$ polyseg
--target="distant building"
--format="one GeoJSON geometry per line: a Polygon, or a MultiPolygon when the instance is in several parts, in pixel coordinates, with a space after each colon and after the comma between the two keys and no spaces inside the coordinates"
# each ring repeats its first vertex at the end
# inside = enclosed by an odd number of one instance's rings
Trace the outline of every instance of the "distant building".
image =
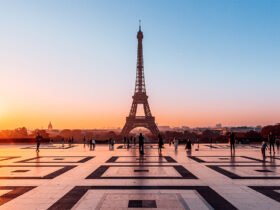
{"type": "Polygon", "coordinates": [[[191,130],[190,127],[186,126],[184,126],[180,127],[184,130],[190,131],[191,130]]]}
{"type": "Polygon", "coordinates": [[[49,121],[48,130],[50,131],[54,130],[53,129],[52,123],[50,122],[49,121]]]}
{"type": "Polygon", "coordinates": [[[239,127],[232,127],[230,128],[230,132],[247,133],[245,132],[254,131],[257,129],[254,127],[241,126],[239,127]]]}
{"type": "Polygon", "coordinates": [[[171,130],[170,126],[158,126],[159,130],[163,132],[163,131],[167,131],[171,130]]]}
{"type": "Polygon", "coordinates": [[[221,123],[217,123],[219,124],[216,124],[216,128],[222,128],[222,124],[221,123]]]}

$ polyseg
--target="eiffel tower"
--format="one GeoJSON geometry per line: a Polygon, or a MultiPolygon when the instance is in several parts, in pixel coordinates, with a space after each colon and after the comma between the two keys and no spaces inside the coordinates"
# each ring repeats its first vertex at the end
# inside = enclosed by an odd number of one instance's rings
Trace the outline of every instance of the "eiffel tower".
{"type": "Polygon", "coordinates": [[[137,56],[137,62],[136,79],[134,95],[132,96],[133,100],[129,115],[130,116],[126,117],[126,122],[122,130],[121,135],[123,136],[127,136],[131,130],[137,127],[143,127],[149,129],[154,136],[156,136],[159,134],[159,130],[155,122],[155,117],[153,117],[148,103],[148,97],[146,93],[145,80],[144,76],[143,55],[143,48],[142,43],[143,37],[143,33],[141,30],[141,23],[139,26],[139,30],[137,34],[138,43],[137,56]],[[137,110],[137,106],[139,105],[143,105],[144,111],[145,116],[136,116],[137,110]]]}

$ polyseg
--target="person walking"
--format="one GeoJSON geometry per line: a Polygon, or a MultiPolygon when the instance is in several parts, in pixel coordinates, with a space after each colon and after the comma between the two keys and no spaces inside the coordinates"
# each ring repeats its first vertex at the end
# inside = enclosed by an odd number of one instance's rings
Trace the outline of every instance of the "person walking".
{"type": "Polygon", "coordinates": [[[96,143],[95,139],[92,139],[92,149],[95,150],[96,144],[96,143]]]}
{"type": "Polygon", "coordinates": [[[139,138],[139,153],[142,155],[144,155],[144,135],[143,137],[142,133],[140,133],[139,138]]]}
{"type": "Polygon", "coordinates": [[[270,154],[272,153],[272,149],[273,147],[273,152],[275,155],[275,146],[274,148],[275,142],[275,138],[272,132],[270,132],[268,136],[268,140],[269,144],[270,154]]]}
{"type": "Polygon", "coordinates": [[[37,132],[36,141],[36,152],[39,153],[40,146],[42,138],[42,136],[38,133],[37,132]]]}
{"type": "Polygon", "coordinates": [[[230,143],[230,145],[231,155],[235,154],[235,134],[232,132],[231,132],[229,137],[230,143]]]}
{"type": "Polygon", "coordinates": [[[164,145],[163,140],[163,139],[161,135],[159,133],[158,136],[158,150],[160,157],[162,154],[163,143],[164,145]]]}
{"type": "Polygon", "coordinates": [[[266,157],[266,153],[265,152],[268,146],[266,141],[263,141],[261,146],[261,150],[263,158],[263,161],[265,161],[266,157]]]}
{"type": "Polygon", "coordinates": [[[175,136],[174,139],[173,139],[175,151],[177,151],[178,147],[179,141],[175,136]]]}

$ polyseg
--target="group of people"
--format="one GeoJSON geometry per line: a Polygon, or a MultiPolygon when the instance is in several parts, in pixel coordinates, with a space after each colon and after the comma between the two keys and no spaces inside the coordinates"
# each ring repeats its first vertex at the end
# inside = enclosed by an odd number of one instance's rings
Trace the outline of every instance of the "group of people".
{"type": "MultiPolygon", "coordinates": [[[[262,155],[264,161],[266,158],[266,151],[269,147],[270,154],[275,154],[275,144],[277,148],[278,151],[280,148],[280,140],[276,139],[275,135],[271,132],[270,132],[266,140],[262,142],[261,149],[262,155]]],[[[235,154],[235,141],[236,143],[235,135],[232,131],[229,136],[229,139],[231,155],[234,156],[235,154]]],[[[129,149],[131,144],[137,145],[136,144],[136,137],[130,136],[132,137],[124,137],[123,141],[124,145],[127,149],[129,149]]],[[[139,151],[140,155],[144,155],[144,142],[145,138],[141,132],[139,136],[138,135],[139,151]]],[[[162,153],[162,149],[164,148],[164,140],[161,134],[158,134],[158,152],[161,157],[162,153]]],[[[86,145],[86,141],[89,146],[90,150],[95,150],[96,144],[96,140],[94,139],[89,139],[87,142],[85,136],[83,140],[84,142],[84,146],[86,145]]],[[[43,137],[39,134],[41,133],[37,133],[35,140],[36,142],[36,152],[39,153],[40,149],[41,141],[42,143],[43,137]]],[[[175,152],[177,152],[180,141],[175,137],[172,141],[169,142],[170,146],[173,144],[175,149],[175,152]]],[[[185,148],[189,153],[192,149],[193,142],[189,138],[188,140],[186,140],[185,148]]],[[[114,150],[114,148],[115,140],[111,138],[108,140],[109,150],[114,150]]],[[[74,139],[73,137],[68,139],[69,146],[70,145],[74,143],[74,139]]],[[[65,140],[62,137],[62,147],[64,147],[65,140]]],[[[197,139],[198,149],[199,147],[199,142],[197,139]]]]}
{"type": "Polygon", "coordinates": [[[130,147],[130,145],[134,144],[135,147],[136,143],[136,137],[131,136],[129,137],[124,137],[123,141],[124,147],[125,149],[125,146],[128,150],[130,147]]]}
{"type": "Polygon", "coordinates": [[[268,147],[269,144],[269,148],[270,154],[271,156],[273,152],[273,155],[275,155],[275,143],[278,151],[279,151],[280,147],[280,141],[278,138],[277,141],[275,135],[271,132],[268,134],[267,141],[263,141],[261,146],[261,150],[263,158],[264,161],[266,158],[266,151],[268,147]]]}
{"type": "Polygon", "coordinates": [[[87,144],[90,149],[91,150],[95,150],[96,144],[96,140],[93,138],[89,138],[87,141],[85,135],[83,138],[84,148],[86,145],[87,144]]]}

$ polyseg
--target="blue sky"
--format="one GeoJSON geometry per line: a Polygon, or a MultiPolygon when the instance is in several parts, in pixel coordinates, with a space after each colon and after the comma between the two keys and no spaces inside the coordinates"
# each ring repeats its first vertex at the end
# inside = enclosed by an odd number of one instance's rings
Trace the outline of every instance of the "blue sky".
{"type": "Polygon", "coordinates": [[[146,83],[151,109],[160,125],[174,125],[205,126],[220,123],[227,125],[247,125],[271,124],[279,122],[280,58],[280,1],[235,0],[221,1],[216,0],[186,1],[182,0],[168,1],[163,0],[143,1],[126,0],[80,1],[63,0],[35,1],[9,1],[1,0],[0,5],[0,96],[0,127],[7,128],[25,125],[29,127],[46,126],[49,120],[59,127],[121,127],[130,108],[135,80],[138,20],[142,19],[142,27],[144,34],[144,60],[146,83]]]}

